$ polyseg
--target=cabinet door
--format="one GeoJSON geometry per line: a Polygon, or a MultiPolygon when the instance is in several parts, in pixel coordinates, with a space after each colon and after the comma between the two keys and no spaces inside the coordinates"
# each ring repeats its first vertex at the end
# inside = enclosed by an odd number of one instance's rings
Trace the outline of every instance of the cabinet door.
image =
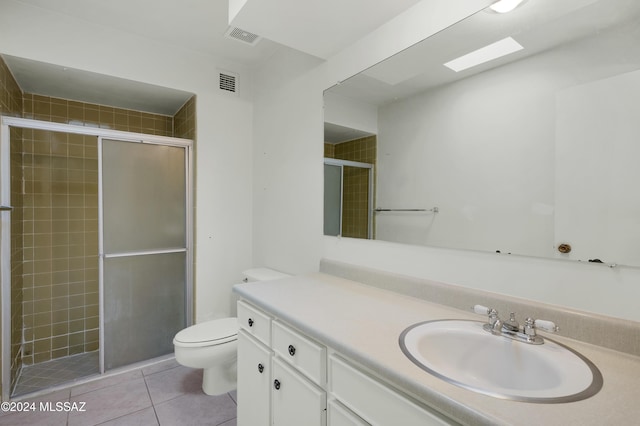
{"type": "Polygon", "coordinates": [[[446,418],[434,410],[418,405],[378,380],[352,366],[346,361],[339,357],[332,355],[329,359],[329,375],[330,389],[332,396],[338,400],[346,407],[363,419],[371,424],[384,426],[401,424],[403,426],[447,426],[456,425],[457,423],[446,418]]]}
{"type": "Polygon", "coordinates": [[[238,370],[237,377],[238,381],[237,396],[237,425],[242,426],[270,426],[270,420],[271,362],[270,364],[271,353],[269,349],[254,339],[245,331],[241,329],[238,333],[238,370]]]}
{"type": "Polygon", "coordinates": [[[272,407],[273,426],[324,426],[326,422],[326,392],[312,383],[281,360],[274,356],[273,360],[272,407]]]}
{"type": "Polygon", "coordinates": [[[335,400],[332,400],[327,402],[327,426],[370,426],[370,424],[365,421],[335,400]]]}

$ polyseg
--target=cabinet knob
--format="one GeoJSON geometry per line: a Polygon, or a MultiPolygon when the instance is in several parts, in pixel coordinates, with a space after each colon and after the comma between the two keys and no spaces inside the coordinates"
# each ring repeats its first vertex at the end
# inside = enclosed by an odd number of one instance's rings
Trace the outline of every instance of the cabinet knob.
{"type": "Polygon", "coordinates": [[[258,365],[258,369],[259,373],[263,373],[264,369],[264,368],[263,364],[259,363],[258,365]]]}
{"type": "Polygon", "coordinates": [[[250,327],[252,327],[254,323],[253,319],[249,318],[248,321],[249,328],[250,327]]]}
{"type": "Polygon", "coordinates": [[[291,356],[294,356],[296,351],[295,347],[293,345],[289,345],[288,347],[288,351],[291,356]]]}
{"type": "Polygon", "coordinates": [[[281,384],[278,379],[274,380],[274,388],[277,390],[279,390],[281,386],[281,384]]]}

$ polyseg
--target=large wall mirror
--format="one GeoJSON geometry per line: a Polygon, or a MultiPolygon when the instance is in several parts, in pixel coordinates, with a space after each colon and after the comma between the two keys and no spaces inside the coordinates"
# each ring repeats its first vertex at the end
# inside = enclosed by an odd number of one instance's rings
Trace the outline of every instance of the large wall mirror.
{"type": "Polygon", "coordinates": [[[336,209],[361,209],[367,213],[342,212],[344,225],[359,215],[371,231],[349,236],[337,226],[326,234],[369,238],[410,244],[485,251],[588,262],[640,266],[640,51],[640,0],[528,0],[509,14],[479,12],[325,92],[325,163],[346,162],[341,172],[333,171],[342,200],[334,193],[336,209]],[[366,181],[365,172],[357,183],[347,181],[350,171],[344,167],[371,164],[373,182],[366,181]]]}

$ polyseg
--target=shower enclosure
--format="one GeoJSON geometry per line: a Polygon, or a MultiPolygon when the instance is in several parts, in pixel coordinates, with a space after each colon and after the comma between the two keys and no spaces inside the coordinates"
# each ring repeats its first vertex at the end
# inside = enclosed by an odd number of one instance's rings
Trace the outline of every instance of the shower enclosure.
{"type": "Polygon", "coordinates": [[[8,117],[3,117],[0,132],[0,202],[2,206],[0,232],[0,273],[2,298],[2,399],[7,401],[23,367],[79,354],[93,354],[96,373],[171,353],[173,335],[191,322],[192,276],[191,141],[182,139],[8,117]]]}
{"type": "Polygon", "coordinates": [[[374,194],[373,185],[373,164],[330,158],[324,158],[324,235],[371,239],[373,235],[373,198],[374,194]]]}

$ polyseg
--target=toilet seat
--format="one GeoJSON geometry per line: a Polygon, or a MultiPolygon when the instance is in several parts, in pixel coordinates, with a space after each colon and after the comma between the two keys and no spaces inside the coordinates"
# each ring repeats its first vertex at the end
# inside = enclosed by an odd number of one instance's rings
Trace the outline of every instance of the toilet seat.
{"type": "Polygon", "coordinates": [[[191,326],[177,333],[173,341],[174,345],[184,347],[195,347],[214,346],[223,344],[237,340],[238,327],[237,318],[225,318],[213,320],[191,326]]]}

